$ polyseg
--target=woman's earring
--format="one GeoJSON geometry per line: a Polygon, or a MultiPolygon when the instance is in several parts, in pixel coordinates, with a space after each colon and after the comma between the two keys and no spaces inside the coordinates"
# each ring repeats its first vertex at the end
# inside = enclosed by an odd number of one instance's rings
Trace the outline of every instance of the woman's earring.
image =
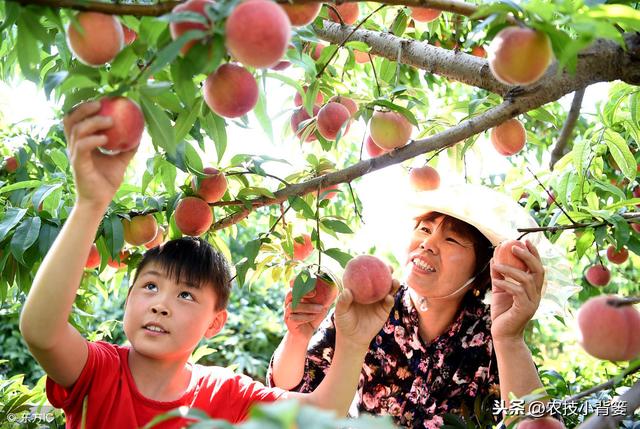
{"type": "Polygon", "coordinates": [[[424,312],[428,310],[428,306],[427,299],[424,297],[420,297],[419,302],[419,310],[424,312]]]}
{"type": "Polygon", "coordinates": [[[474,296],[477,297],[480,295],[480,290],[478,288],[474,288],[473,293],[474,296]]]}

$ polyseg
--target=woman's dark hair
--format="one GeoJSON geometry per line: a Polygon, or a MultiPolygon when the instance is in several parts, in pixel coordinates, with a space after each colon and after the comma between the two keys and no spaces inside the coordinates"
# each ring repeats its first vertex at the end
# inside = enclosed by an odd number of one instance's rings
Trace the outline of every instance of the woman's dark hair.
{"type": "Polygon", "coordinates": [[[221,253],[216,250],[206,241],[200,238],[188,237],[183,237],[178,239],[168,241],[147,251],[137,267],[135,276],[132,285],[136,281],[139,274],[148,264],[152,263],[156,264],[165,271],[167,276],[178,282],[192,283],[200,286],[211,285],[216,295],[216,310],[221,310],[226,308],[231,290],[231,275],[228,261],[221,253]]]}
{"type": "Polygon", "coordinates": [[[441,226],[450,228],[452,231],[470,239],[473,244],[476,260],[474,271],[475,280],[473,289],[467,293],[477,290],[478,298],[482,299],[485,295],[491,284],[489,263],[493,255],[494,248],[486,236],[473,226],[463,221],[451,216],[437,212],[431,212],[417,219],[416,228],[421,221],[432,221],[441,216],[444,216],[441,226]]]}

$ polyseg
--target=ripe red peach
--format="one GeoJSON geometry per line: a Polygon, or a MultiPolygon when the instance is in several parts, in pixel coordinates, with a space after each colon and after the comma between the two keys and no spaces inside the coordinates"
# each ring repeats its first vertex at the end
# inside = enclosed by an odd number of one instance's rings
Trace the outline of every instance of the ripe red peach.
{"type": "Polygon", "coordinates": [[[287,15],[292,26],[304,26],[310,24],[318,15],[323,4],[319,2],[311,2],[313,3],[297,4],[280,4],[287,15]]]}
{"type": "Polygon", "coordinates": [[[630,223],[631,227],[636,233],[640,233],[640,223],[630,223]]]}
{"type": "Polygon", "coordinates": [[[392,279],[391,272],[388,265],[381,260],[374,256],[366,255],[361,255],[351,259],[347,264],[343,276],[343,284],[345,288],[349,289],[353,295],[354,302],[361,304],[370,304],[381,300],[391,291],[392,285],[392,279]]]}
{"type": "Polygon", "coordinates": [[[99,266],[101,261],[99,252],[97,248],[96,244],[92,244],[90,250],[88,257],[85,263],[85,268],[90,269],[94,269],[99,266]]]}
{"type": "Polygon", "coordinates": [[[133,43],[137,38],[137,32],[130,28],[124,25],[122,25],[124,40],[125,45],[129,45],[133,43]]]}
{"type": "Polygon", "coordinates": [[[213,221],[213,215],[210,206],[202,199],[195,197],[186,197],[179,202],[176,208],[174,216],[176,225],[182,234],[192,236],[199,236],[208,231],[213,221]]]}
{"type": "Polygon", "coordinates": [[[144,244],[144,245],[147,249],[151,249],[163,243],[164,241],[166,229],[162,226],[158,226],[158,230],[156,235],[153,240],[149,242],[144,244]]]}
{"type": "Polygon", "coordinates": [[[115,153],[124,152],[135,149],[139,145],[145,125],[143,113],[137,103],[128,98],[122,97],[107,97],[100,100],[100,109],[97,115],[108,116],[113,119],[113,126],[102,132],[107,138],[107,143],[100,148],[114,154],[115,153]]]}
{"type": "MultiPolygon", "coordinates": [[[[640,198],[640,186],[633,187],[632,194],[634,198],[640,198]]],[[[640,204],[635,204],[637,205],[635,206],[640,208],[640,204]]]]}
{"type": "Polygon", "coordinates": [[[329,102],[336,102],[341,104],[346,107],[350,114],[352,119],[358,111],[358,106],[356,102],[352,99],[348,97],[338,95],[336,96],[332,96],[329,100],[329,102]]]}
{"type": "Polygon", "coordinates": [[[131,220],[123,219],[122,221],[124,232],[124,240],[131,245],[142,245],[149,242],[154,239],[157,234],[158,226],[154,216],[150,214],[131,217],[131,220]]]}
{"type": "Polygon", "coordinates": [[[258,68],[270,67],[280,61],[287,49],[291,35],[291,25],[286,13],[278,4],[269,0],[247,0],[237,5],[233,10],[227,20],[225,26],[226,46],[230,54],[245,65],[258,68]]]}
{"type": "Polygon", "coordinates": [[[440,183],[440,176],[435,168],[428,166],[422,166],[424,167],[413,168],[410,170],[409,177],[409,181],[414,190],[423,191],[438,189],[440,183]]]}
{"type": "Polygon", "coordinates": [[[541,418],[531,419],[527,419],[523,420],[517,424],[516,428],[519,429],[566,429],[563,423],[556,419],[551,417],[543,417],[541,418]]]}
{"type": "MultiPolygon", "coordinates": [[[[348,25],[352,25],[358,20],[359,16],[359,7],[357,2],[353,3],[345,3],[341,5],[332,5],[338,12],[344,23],[348,25]]],[[[340,20],[332,8],[328,8],[328,13],[329,19],[340,24],[340,20]]]]}
{"type": "MultiPolygon", "coordinates": [[[[290,121],[291,127],[294,132],[298,138],[302,138],[304,131],[301,129],[299,129],[301,123],[310,119],[311,118],[305,108],[301,107],[296,109],[292,116],[290,121]]],[[[306,138],[306,142],[317,140],[317,138],[314,133],[310,133],[306,138]]],[[[313,111],[315,117],[319,114],[320,107],[314,104],[313,111]]]]}
{"type": "Polygon", "coordinates": [[[293,259],[298,260],[304,260],[309,257],[313,250],[312,240],[309,234],[302,234],[301,237],[297,237],[293,241],[293,259]],[[302,242],[297,241],[301,238],[302,242]]]}
{"type": "Polygon", "coordinates": [[[339,193],[333,191],[336,190],[340,187],[337,185],[331,185],[329,186],[321,189],[319,193],[317,191],[314,193],[317,199],[319,196],[323,199],[332,199],[339,193]]]}
{"type": "Polygon", "coordinates": [[[13,156],[9,156],[11,157],[6,157],[4,161],[4,168],[8,173],[12,173],[16,171],[19,165],[17,158],[13,156]]]}
{"type": "Polygon", "coordinates": [[[580,308],[577,314],[577,322],[579,330],[578,340],[586,352],[599,359],[617,361],[625,361],[634,359],[640,356],[640,312],[631,305],[616,306],[612,304],[618,297],[610,295],[602,295],[588,299],[580,308]]]}
{"type": "Polygon", "coordinates": [[[328,46],[326,45],[318,42],[310,53],[310,56],[315,60],[313,61],[318,61],[321,55],[323,50],[328,46]]]}
{"type": "Polygon", "coordinates": [[[83,63],[92,66],[100,66],[113,60],[122,49],[124,44],[124,35],[122,26],[114,15],[109,15],[96,12],[81,12],[76,15],[76,23],[72,22],[67,28],[67,42],[69,47],[75,56],[83,63]]]}
{"type": "Polygon", "coordinates": [[[519,258],[513,253],[512,248],[515,247],[526,249],[526,245],[518,240],[507,240],[496,247],[494,251],[494,261],[499,264],[510,266],[523,271],[527,272],[528,268],[524,261],[519,258]]]}
{"type": "Polygon", "coordinates": [[[355,60],[356,63],[361,64],[369,62],[369,57],[368,53],[356,50],[353,51],[354,54],[355,60]]]}
{"type": "Polygon", "coordinates": [[[490,137],[491,141],[497,152],[504,156],[510,156],[519,152],[524,146],[526,142],[526,132],[522,124],[517,119],[512,118],[493,128],[492,128],[490,137]]]}
{"type": "MultiPolygon", "coordinates": [[[[302,95],[298,92],[297,91],[294,97],[294,104],[297,108],[298,107],[302,106],[303,102],[302,95]]],[[[322,104],[324,100],[324,96],[323,95],[319,90],[316,95],[315,103],[313,104],[322,104]]],[[[304,86],[303,89],[305,96],[308,90],[308,86],[304,86]]]]}
{"type": "Polygon", "coordinates": [[[208,203],[214,203],[221,200],[227,189],[227,181],[224,173],[212,167],[205,167],[203,170],[207,177],[200,179],[193,178],[191,185],[195,193],[208,203]]]}
{"type": "Polygon", "coordinates": [[[596,264],[588,268],[585,274],[586,280],[592,285],[598,287],[602,286],[606,286],[610,281],[611,275],[610,271],[604,265],[600,264],[596,264]]]}
{"type": "MultiPolygon", "coordinates": [[[[179,4],[173,8],[172,13],[187,12],[197,13],[203,16],[207,19],[207,24],[191,21],[175,22],[171,22],[169,26],[170,32],[173,40],[177,39],[186,32],[192,30],[198,30],[206,32],[210,29],[211,24],[205,9],[207,5],[213,5],[216,3],[211,0],[190,0],[179,4]]],[[[186,55],[188,52],[199,40],[195,39],[187,42],[181,49],[181,54],[186,55]]]]}
{"type": "Polygon", "coordinates": [[[286,69],[291,66],[292,62],[286,60],[282,60],[277,63],[273,66],[269,68],[277,71],[281,71],[286,69]]]}
{"type": "Polygon", "coordinates": [[[512,26],[501,30],[495,37],[489,47],[488,58],[490,69],[495,78],[506,85],[528,85],[537,81],[544,75],[553,57],[550,39],[545,33],[527,28],[523,28],[512,26]]]}
{"type": "Polygon", "coordinates": [[[129,251],[125,249],[124,249],[119,252],[119,261],[115,260],[110,257],[108,259],[107,264],[111,267],[118,269],[126,268],[128,266],[127,261],[130,255],[129,251]]]}
{"type": "Polygon", "coordinates": [[[380,147],[389,150],[403,146],[408,142],[412,132],[412,126],[405,116],[395,111],[375,111],[372,116],[369,123],[369,133],[374,142],[380,147]]]}
{"type": "Polygon", "coordinates": [[[421,7],[410,7],[411,11],[411,15],[414,20],[421,22],[431,22],[435,20],[440,16],[442,12],[440,10],[436,9],[421,7]]]}
{"type": "Polygon", "coordinates": [[[476,46],[472,48],[471,55],[476,56],[482,58],[486,58],[487,56],[487,54],[485,50],[482,46],[476,46]]]}
{"type": "Polygon", "coordinates": [[[203,86],[203,94],[206,103],[212,111],[221,116],[229,118],[233,118],[241,116],[247,113],[254,108],[258,100],[259,92],[257,83],[253,75],[243,67],[236,64],[227,63],[222,65],[213,73],[208,76],[203,86]]]}
{"type": "Polygon", "coordinates": [[[318,278],[316,281],[315,288],[303,296],[302,300],[306,303],[319,304],[317,305],[327,306],[334,302],[336,297],[338,293],[338,289],[336,285],[331,282],[328,282],[321,278],[318,278]]]}
{"type": "Polygon", "coordinates": [[[625,262],[628,258],[629,254],[627,248],[623,247],[618,251],[616,251],[616,246],[610,245],[607,250],[607,257],[609,261],[615,264],[621,264],[625,262]]]}
{"type": "Polygon", "coordinates": [[[350,113],[344,105],[334,102],[329,102],[319,110],[317,117],[317,128],[319,133],[326,139],[331,140],[335,140],[339,132],[343,129],[343,134],[347,133],[349,127],[350,113]]]}
{"type": "Polygon", "coordinates": [[[384,149],[375,144],[375,143],[369,134],[368,133],[365,139],[365,148],[369,156],[373,158],[381,155],[387,152],[388,151],[384,149]]]}

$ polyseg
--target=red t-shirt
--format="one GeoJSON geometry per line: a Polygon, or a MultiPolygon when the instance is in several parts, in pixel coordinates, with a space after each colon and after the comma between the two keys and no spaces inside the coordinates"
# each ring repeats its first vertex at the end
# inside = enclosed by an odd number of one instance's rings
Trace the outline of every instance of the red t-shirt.
{"type": "MultiPolygon", "coordinates": [[[[249,407],[256,402],[269,402],[277,400],[286,392],[282,389],[268,388],[244,375],[236,374],[225,368],[193,365],[192,381],[188,390],[177,400],[169,402],[160,402],[144,397],[136,386],[128,364],[129,347],[123,347],[100,341],[88,343],[88,356],[87,361],[77,381],[70,389],[66,389],[47,377],[46,389],[48,398],[52,405],[65,411],[67,422],[67,428],[81,428],[83,401],[87,396],[86,428],[96,429],[105,428],[131,429],[142,427],[154,417],[180,406],[187,406],[205,411],[211,418],[222,419],[235,423],[245,419],[249,407]]],[[[193,420],[174,418],[161,423],[154,427],[165,429],[181,428],[193,420]]]]}

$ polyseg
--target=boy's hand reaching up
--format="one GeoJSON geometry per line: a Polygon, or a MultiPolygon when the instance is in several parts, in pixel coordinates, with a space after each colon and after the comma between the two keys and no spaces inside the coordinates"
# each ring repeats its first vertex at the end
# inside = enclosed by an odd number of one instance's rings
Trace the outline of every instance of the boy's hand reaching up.
{"type": "Polygon", "coordinates": [[[350,347],[355,346],[367,350],[371,341],[384,325],[394,304],[394,297],[400,286],[399,282],[393,278],[391,291],[384,298],[377,302],[370,304],[359,304],[354,302],[351,290],[345,288],[338,297],[335,312],[335,318],[337,341],[341,341],[348,342],[350,347]]]}
{"type": "Polygon", "coordinates": [[[123,180],[125,170],[136,151],[136,149],[114,155],[106,155],[97,149],[107,143],[107,137],[99,133],[114,125],[111,117],[95,115],[100,109],[100,102],[94,101],[81,104],[64,118],[63,124],[68,147],[68,152],[72,167],[76,188],[78,204],[86,203],[102,210],[110,203],[123,180]]]}

